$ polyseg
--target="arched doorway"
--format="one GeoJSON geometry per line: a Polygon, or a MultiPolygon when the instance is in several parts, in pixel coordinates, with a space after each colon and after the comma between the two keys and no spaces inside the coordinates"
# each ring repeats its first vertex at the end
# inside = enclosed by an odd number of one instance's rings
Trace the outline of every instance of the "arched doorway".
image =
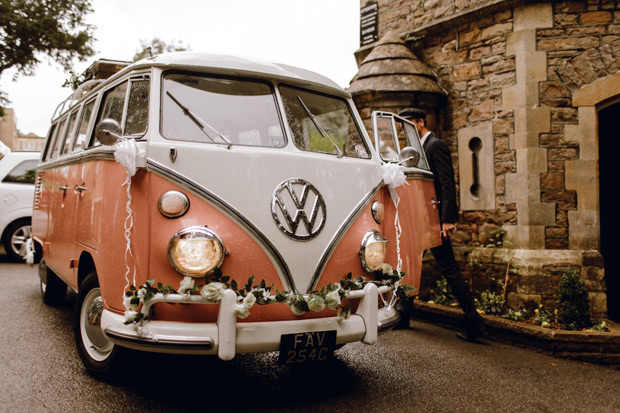
{"type": "Polygon", "coordinates": [[[620,154],[620,130],[616,119],[620,119],[620,100],[613,104],[606,106],[598,112],[599,128],[599,162],[601,250],[605,263],[605,278],[607,289],[607,298],[608,316],[611,320],[620,321],[620,253],[620,216],[618,202],[618,182],[620,182],[620,170],[618,166],[618,154],[620,154]]]}

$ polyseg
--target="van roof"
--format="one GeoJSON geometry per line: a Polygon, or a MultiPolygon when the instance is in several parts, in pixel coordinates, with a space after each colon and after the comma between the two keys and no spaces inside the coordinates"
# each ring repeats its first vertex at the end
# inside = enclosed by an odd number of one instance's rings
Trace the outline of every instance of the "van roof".
{"type": "Polygon", "coordinates": [[[249,75],[258,75],[275,79],[286,79],[314,83],[343,92],[341,87],[329,78],[308,70],[284,64],[274,63],[253,58],[247,57],[189,52],[173,52],[159,55],[136,62],[124,70],[131,70],[143,66],[172,67],[201,70],[208,68],[212,71],[222,74],[249,75]]]}
{"type": "MultiPolygon", "coordinates": [[[[329,78],[312,71],[284,64],[274,63],[255,58],[227,55],[212,54],[192,52],[171,52],[140,60],[125,67],[121,64],[115,66],[118,71],[112,75],[108,74],[110,80],[122,76],[129,71],[153,67],[170,68],[199,71],[207,71],[214,74],[257,77],[265,79],[282,80],[303,86],[311,86],[316,89],[350,98],[350,94],[329,78]]],[[[64,101],[59,104],[54,113],[52,120],[63,114],[81,99],[82,88],[87,86],[91,90],[97,90],[105,83],[103,79],[93,80],[86,82],[64,101]]],[[[114,63],[127,63],[118,61],[108,61],[114,63]]]]}

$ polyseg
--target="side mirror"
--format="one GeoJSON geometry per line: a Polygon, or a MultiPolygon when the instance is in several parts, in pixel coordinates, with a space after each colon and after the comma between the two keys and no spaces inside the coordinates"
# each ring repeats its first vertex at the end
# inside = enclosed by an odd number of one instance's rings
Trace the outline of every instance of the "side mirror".
{"type": "Polygon", "coordinates": [[[104,145],[109,146],[116,144],[122,137],[121,134],[122,133],[120,125],[116,120],[109,118],[103,120],[96,126],[95,131],[95,136],[98,141],[104,145]]]}
{"type": "Polygon", "coordinates": [[[407,146],[400,151],[399,157],[399,161],[398,163],[404,166],[409,167],[416,167],[420,160],[420,153],[414,148],[410,146],[407,146]]]}

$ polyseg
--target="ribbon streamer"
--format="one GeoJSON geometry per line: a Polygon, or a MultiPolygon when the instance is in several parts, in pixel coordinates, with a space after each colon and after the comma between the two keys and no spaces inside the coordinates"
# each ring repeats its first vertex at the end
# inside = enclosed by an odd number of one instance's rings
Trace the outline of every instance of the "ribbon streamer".
{"type": "Polygon", "coordinates": [[[130,285],[129,275],[131,271],[129,257],[134,264],[133,269],[132,285],[136,285],[136,275],[135,260],[131,248],[131,231],[133,227],[133,215],[131,205],[131,178],[136,174],[136,159],[139,153],[138,147],[132,138],[122,140],[116,144],[114,156],[116,161],[120,163],[126,170],[127,176],[122,185],[126,187],[127,198],[128,198],[125,209],[128,214],[124,222],[124,235],[126,242],[126,249],[124,254],[126,271],[125,275],[126,285],[124,290],[126,291],[130,285]]]}
{"type": "MultiPolygon", "coordinates": [[[[400,274],[402,266],[402,261],[400,253],[400,238],[402,231],[399,218],[398,209],[400,198],[396,191],[396,188],[403,185],[407,185],[406,176],[399,165],[390,163],[382,164],[382,178],[390,193],[392,201],[396,210],[394,223],[396,239],[397,264],[396,271],[400,274]]],[[[392,307],[395,303],[396,299],[396,294],[393,294],[388,304],[388,307],[392,307]]],[[[397,281],[394,292],[396,292],[399,283],[397,281]]]]}

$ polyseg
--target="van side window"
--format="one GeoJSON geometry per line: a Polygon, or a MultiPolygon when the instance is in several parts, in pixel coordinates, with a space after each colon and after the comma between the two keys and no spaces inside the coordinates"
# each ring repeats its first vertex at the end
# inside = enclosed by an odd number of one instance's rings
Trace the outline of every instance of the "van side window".
{"type": "Polygon", "coordinates": [[[103,109],[98,120],[109,119],[115,120],[120,124],[122,124],[122,119],[128,81],[125,82],[106,92],[103,103],[103,109]]]}
{"type": "Polygon", "coordinates": [[[54,147],[50,157],[49,156],[49,160],[58,158],[59,152],[60,152],[60,148],[63,144],[64,142],[64,138],[66,135],[65,126],[67,119],[65,118],[59,123],[57,131],[57,136],[55,139],[54,147]]]}
{"type": "Polygon", "coordinates": [[[76,141],[73,147],[73,152],[78,151],[84,149],[85,143],[87,140],[87,133],[95,102],[95,100],[92,100],[84,106],[78,128],[76,141]]]}
{"type": "MultiPolygon", "coordinates": [[[[149,91],[149,79],[140,78],[136,80],[126,81],[107,91],[103,97],[102,106],[97,119],[97,124],[105,119],[112,119],[118,122],[123,132],[123,135],[140,135],[145,133],[148,123],[149,91]]],[[[91,145],[96,146],[101,144],[95,140],[91,145]]]]}
{"type": "Polygon", "coordinates": [[[43,156],[42,157],[42,161],[44,161],[48,159],[53,149],[53,145],[56,132],[57,128],[57,124],[53,124],[50,129],[47,140],[43,156]]]}
{"type": "Polygon", "coordinates": [[[127,108],[127,113],[124,131],[124,135],[141,135],[146,132],[148,123],[149,95],[150,82],[147,80],[137,80],[131,82],[131,86],[129,94],[129,98],[127,108]]]}
{"type": "Polygon", "coordinates": [[[77,119],[78,114],[78,110],[75,110],[71,115],[69,120],[69,124],[67,129],[66,138],[60,153],[62,155],[70,152],[70,150],[74,135],[74,130],[77,119]]]}

